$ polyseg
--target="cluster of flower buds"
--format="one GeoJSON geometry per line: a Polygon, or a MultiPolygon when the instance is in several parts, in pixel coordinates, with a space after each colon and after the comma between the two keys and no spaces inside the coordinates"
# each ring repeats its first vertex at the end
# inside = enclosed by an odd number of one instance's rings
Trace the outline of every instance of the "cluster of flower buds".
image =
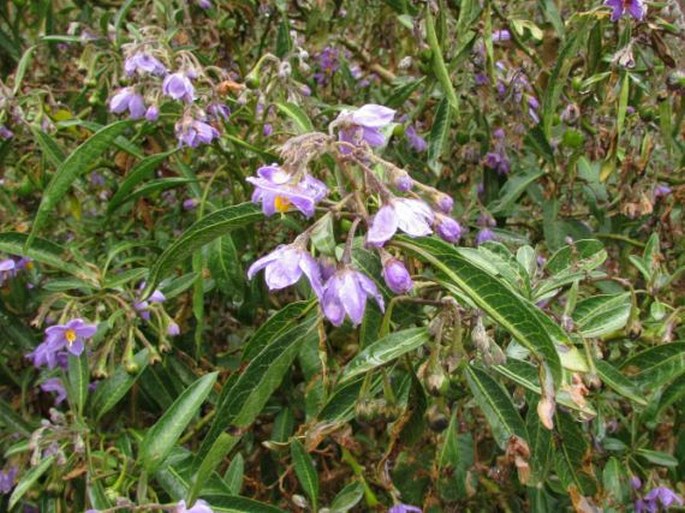
{"type": "Polygon", "coordinates": [[[171,62],[172,58],[166,51],[151,43],[125,46],[124,73],[131,84],[116,91],[109,101],[110,111],[117,114],[127,113],[131,119],[145,119],[150,122],[156,121],[160,113],[159,103],[165,97],[181,104],[183,111],[175,126],[175,133],[180,146],[197,147],[201,144],[211,144],[220,134],[217,126],[228,119],[230,112],[229,108],[213,96],[215,87],[207,88],[212,92],[207,95],[198,95],[195,84],[199,81],[211,83],[210,79],[192,55],[187,52],[179,52],[177,59],[181,64],[172,73],[164,62],[171,62]]]}
{"type": "Polygon", "coordinates": [[[412,237],[428,236],[434,232],[444,240],[455,244],[462,236],[462,227],[451,216],[453,201],[451,197],[413,179],[407,172],[376,156],[371,149],[386,145],[386,133],[394,118],[396,111],[380,105],[369,104],[355,110],[344,111],[330,124],[328,135],[316,132],[299,136],[287,142],[282,149],[283,165],[272,164],[258,169],[256,175],[246,180],[255,187],[252,200],[261,205],[265,216],[296,210],[308,218],[314,217],[319,204],[328,198],[330,192],[324,183],[310,174],[309,162],[325,153],[333,155],[346,176],[350,190],[339,189],[340,199],[332,204],[328,212],[288,245],[281,246],[255,262],[248,270],[249,279],[264,269],[266,283],[270,290],[278,290],[296,284],[304,274],[321,304],[324,315],[334,326],[340,326],[348,317],[355,326],[361,323],[368,298],[372,299],[384,310],[384,299],[374,281],[353,266],[351,261],[352,243],[359,225],[363,224],[367,227],[364,239],[366,247],[377,252],[382,264],[382,276],[388,288],[396,294],[407,294],[413,287],[412,276],[403,261],[390,253],[385,247],[398,231],[412,237]],[[343,216],[352,220],[342,257],[331,265],[331,258],[315,259],[307,248],[311,236],[325,217],[331,215],[343,216]],[[368,214],[370,205],[376,209],[375,214],[368,214]]]}
{"type": "MultiPolygon", "coordinates": [[[[166,300],[166,297],[160,290],[156,289],[152,293],[146,300],[134,299],[132,303],[134,309],[144,321],[151,322],[151,314],[154,314],[158,324],[164,325],[164,332],[169,336],[176,336],[180,334],[180,327],[166,312],[161,306],[166,300]]],[[[146,285],[143,281],[138,288],[138,293],[142,292],[146,285]]]]}

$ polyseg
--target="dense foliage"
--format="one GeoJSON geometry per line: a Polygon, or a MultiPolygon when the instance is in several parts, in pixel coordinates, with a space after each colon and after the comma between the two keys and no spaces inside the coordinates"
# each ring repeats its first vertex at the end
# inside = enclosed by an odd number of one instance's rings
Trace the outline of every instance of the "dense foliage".
{"type": "Polygon", "coordinates": [[[0,338],[0,510],[13,512],[154,511],[190,512],[366,511],[651,512],[682,508],[685,485],[685,259],[684,214],[685,19],[677,1],[607,0],[373,0],[369,1],[279,0],[10,0],[0,3],[0,338]]]}

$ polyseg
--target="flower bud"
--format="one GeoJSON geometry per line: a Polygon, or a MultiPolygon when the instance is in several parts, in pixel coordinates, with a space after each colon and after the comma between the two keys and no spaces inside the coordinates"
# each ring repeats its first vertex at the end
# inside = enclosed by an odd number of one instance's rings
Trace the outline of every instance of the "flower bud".
{"type": "Polygon", "coordinates": [[[404,294],[411,290],[413,286],[413,282],[407,269],[401,261],[392,257],[390,257],[384,260],[382,274],[388,288],[397,294],[404,294]]]}
{"type": "Polygon", "coordinates": [[[446,241],[452,243],[456,243],[462,237],[463,230],[457,221],[450,217],[437,213],[436,212],[434,227],[437,234],[446,241]]]}

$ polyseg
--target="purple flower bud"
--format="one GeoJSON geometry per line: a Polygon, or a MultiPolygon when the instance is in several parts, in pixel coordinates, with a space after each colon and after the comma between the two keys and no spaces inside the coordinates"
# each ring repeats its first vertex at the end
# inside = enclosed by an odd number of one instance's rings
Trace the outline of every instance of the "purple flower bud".
{"type": "Polygon", "coordinates": [[[495,129],[492,134],[495,139],[499,140],[503,140],[505,137],[505,133],[504,129],[500,127],[500,128],[495,129]]]}
{"type": "Polygon", "coordinates": [[[192,507],[188,508],[184,500],[179,501],[174,512],[175,513],[214,513],[213,511],[207,502],[201,499],[195,501],[192,507]]]}
{"type": "Polygon", "coordinates": [[[11,258],[0,261],[0,287],[6,281],[12,278],[16,275],[16,262],[11,258]]]}
{"type": "Polygon", "coordinates": [[[190,198],[183,201],[182,205],[185,210],[190,210],[195,209],[199,202],[196,198],[190,198]]]}
{"type": "Polygon", "coordinates": [[[150,303],[154,303],[152,304],[159,303],[157,304],[162,303],[167,300],[165,296],[161,291],[157,289],[153,291],[153,292],[147,300],[150,303]]]}
{"type": "Polygon", "coordinates": [[[396,173],[393,179],[393,184],[395,188],[399,191],[403,192],[407,192],[412,189],[413,185],[413,181],[409,175],[409,174],[404,171],[400,170],[401,172],[396,173]]]}
{"type": "Polygon", "coordinates": [[[505,42],[510,40],[511,39],[511,35],[508,29],[502,29],[500,30],[496,30],[492,32],[492,41],[495,42],[505,42]]]}
{"type": "Polygon", "coordinates": [[[4,125],[0,125],[0,139],[8,140],[12,138],[14,134],[11,130],[4,125]]]}
{"type": "Polygon", "coordinates": [[[301,95],[307,97],[311,96],[312,92],[310,87],[306,85],[302,85],[299,90],[301,95]]]}
{"type": "Polygon", "coordinates": [[[454,243],[458,242],[462,235],[463,230],[457,221],[450,217],[436,212],[435,218],[434,229],[439,236],[447,242],[454,243]]]}
{"type": "Polygon", "coordinates": [[[145,119],[150,122],[154,122],[158,119],[159,115],[159,109],[156,105],[152,104],[154,105],[149,106],[145,114],[145,119]]]}
{"type": "Polygon", "coordinates": [[[449,214],[452,212],[454,201],[452,197],[439,191],[435,198],[435,203],[439,211],[445,214],[449,214]]]}
{"type": "Polygon", "coordinates": [[[387,513],[422,513],[422,510],[419,508],[411,505],[401,504],[396,504],[389,509],[387,513]]]}
{"type": "Polygon", "coordinates": [[[495,235],[493,231],[489,228],[483,228],[477,233],[475,243],[477,245],[483,244],[485,242],[495,240],[495,235]]]}
{"type": "Polygon", "coordinates": [[[180,326],[175,322],[174,321],[170,321],[167,327],[167,335],[172,336],[178,336],[180,333],[180,326]]]}
{"type": "Polygon", "coordinates": [[[190,73],[177,72],[166,76],[162,84],[162,90],[164,94],[176,100],[181,100],[191,104],[195,98],[195,90],[189,77],[190,73]]]}
{"type": "Polygon", "coordinates": [[[273,126],[269,123],[265,123],[263,126],[263,134],[265,137],[269,137],[272,134],[273,130],[273,126]]]}
{"type": "Polygon", "coordinates": [[[639,477],[635,475],[632,475],[630,479],[630,483],[632,488],[636,490],[640,489],[642,487],[642,483],[639,477]]]}
{"type": "Polygon", "coordinates": [[[474,77],[475,84],[478,86],[483,86],[487,84],[488,84],[488,79],[486,74],[484,73],[476,73],[474,77]]]}
{"type": "Polygon", "coordinates": [[[355,326],[361,323],[365,310],[367,296],[375,299],[380,309],[384,312],[384,301],[374,282],[366,275],[349,267],[343,267],[336,272],[326,283],[321,302],[324,314],[331,323],[336,326],[341,326],[347,315],[355,326]]]}
{"type": "Polygon", "coordinates": [[[665,184],[657,184],[654,188],[653,193],[653,197],[655,201],[660,198],[664,198],[671,194],[672,192],[671,188],[665,184]]]}
{"type": "Polygon", "coordinates": [[[478,226],[487,227],[495,227],[496,225],[496,221],[489,213],[485,212],[479,215],[478,218],[476,222],[478,226]]]}
{"type": "Polygon", "coordinates": [[[18,468],[16,466],[12,466],[7,470],[0,472],[0,494],[7,494],[11,491],[14,486],[18,472],[18,468]]]}
{"type": "Polygon", "coordinates": [[[537,111],[539,109],[540,105],[538,99],[533,96],[528,96],[527,99],[528,106],[532,109],[537,111]]]}
{"type": "Polygon", "coordinates": [[[212,6],[211,0],[197,0],[197,5],[201,8],[207,10],[205,9],[210,9],[212,6]]]}
{"type": "Polygon", "coordinates": [[[413,286],[413,282],[407,269],[401,261],[392,257],[388,257],[383,263],[382,275],[388,288],[396,294],[404,294],[411,290],[413,286]]]}
{"type": "Polygon", "coordinates": [[[222,119],[225,121],[228,121],[230,114],[230,108],[226,105],[222,103],[212,103],[207,107],[207,111],[209,115],[219,121],[222,119]]]}
{"type": "Polygon", "coordinates": [[[426,140],[421,136],[417,133],[413,125],[409,125],[405,130],[405,135],[408,141],[411,148],[418,152],[422,152],[426,150],[428,146],[426,140]]]}
{"type": "Polygon", "coordinates": [[[133,88],[128,87],[120,90],[114,95],[110,101],[110,111],[117,114],[120,114],[128,110],[130,119],[139,119],[145,116],[146,112],[143,97],[135,92],[133,88]]]}

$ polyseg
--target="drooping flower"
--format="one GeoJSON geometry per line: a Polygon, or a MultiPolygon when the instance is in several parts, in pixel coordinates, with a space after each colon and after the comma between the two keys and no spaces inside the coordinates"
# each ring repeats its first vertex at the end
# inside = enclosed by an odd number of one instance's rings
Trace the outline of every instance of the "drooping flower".
{"type": "Polygon", "coordinates": [[[2,286],[4,282],[10,279],[16,275],[17,267],[15,260],[11,258],[3,260],[0,261],[0,286],[2,286]]]}
{"type": "Polygon", "coordinates": [[[349,267],[342,267],[326,282],[323,294],[322,306],[325,317],[335,326],[342,326],[346,315],[355,326],[361,323],[365,310],[367,296],[375,299],[380,309],[384,312],[384,301],[374,282],[364,274],[349,267]]]}
{"type": "Polygon", "coordinates": [[[199,7],[206,10],[206,9],[210,9],[212,6],[211,0],[196,0],[199,7]]]}
{"type": "Polygon", "coordinates": [[[411,505],[401,504],[397,504],[388,509],[388,513],[422,513],[422,510],[419,508],[411,505]]]}
{"type": "Polygon", "coordinates": [[[143,98],[140,94],[136,93],[134,89],[130,87],[127,87],[120,90],[111,98],[109,106],[111,112],[118,114],[128,111],[130,119],[139,119],[145,116],[146,110],[143,98]]]}
{"type": "Polygon", "coordinates": [[[668,487],[660,486],[653,489],[644,497],[644,501],[647,503],[648,509],[650,504],[655,505],[660,502],[662,506],[667,509],[672,505],[683,506],[684,502],[682,497],[681,497],[668,487]]]}
{"type": "Polygon", "coordinates": [[[210,104],[207,108],[208,115],[214,118],[218,121],[225,120],[223,121],[228,121],[231,113],[230,108],[226,105],[222,103],[215,103],[210,104]]]}
{"type": "Polygon", "coordinates": [[[4,125],[0,125],[0,139],[8,140],[12,138],[14,134],[11,130],[4,125]]]}
{"type": "Polygon", "coordinates": [[[462,235],[463,230],[460,224],[455,219],[437,212],[435,216],[434,228],[436,233],[447,242],[454,243],[458,242],[462,235]]]}
{"type": "Polygon", "coordinates": [[[180,326],[175,322],[174,321],[170,321],[167,327],[167,335],[172,336],[178,336],[180,333],[180,326]]]}
{"type": "Polygon", "coordinates": [[[396,198],[382,206],[373,218],[372,222],[367,234],[367,243],[373,246],[380,247],[392,237],[398,229],[412,237],[426,236],[432,233],[431,225],[434,218],[434,213],[426,203],[418,199],[396,198]]]}
{"type": "Polygon", "coordinates": [[[271,123],[265,123],[263,126],[263,130],[262,132],[265,137],[269,137],[273,132],[273,127],[271,123]]]}
{"type": "MultiPolygon", "coordinates": [[[[163,303],[166,299],[163,293],[159,290],[155,289],[151,295],[146,300],[134,302],[134,308],[140,315],[144,320],[149,321],[150,319],[150,314],[149,310],[151,304],[159,304],[163,303]]],[[[145,286],[144,281],[141,290],[145,286]]]]}
{"type": "Polygon", "coordinates": [[[162,90],[165,95],[177,100],[181,100],[191,104],[195,98],[195,89],[187,73],[180,72],[176,72],[166,76],[162,84],[162,90]]]}
{"type": "Polygon", "coordinates": [[[34,366],[39,367],[46,365],[51,369],[57,364],[58,358],[65,348],[72,354],[78,356],[82,353],[85,347],[85,340],[92,337],[97,330],[96,324],[88,324],[83,319],[77,318],[69,321],[65,324],[48,327],[45,331],[45,340],[37,346],[35,350],[27,355],[34,360],[34,366]]]}
{"type": "Polygon", "coordinates": [[[248,278],[252,279],[256,273],[263,269],[265,270],[265,281],[270,290],[279,290],[292,285],[299,281],[303,274],[307,277],[314,292],[320,299],[323,294],[323,286],[319,266],[315,260],[302,244],[296,243],[280,246],[272,252],[253,263],[249,268],[247,274],[248,278]]]}
{"type": "Polygon", "coordinates": [[[18,470],[17,466],[13,466],[6,470],[0,472],[0,494],[7,494],[11,491],[14,486],[18,470]]]}
{"type": "Polygon", "coordinates": [[[397,294],[405,294],[413,288],[413,282],[409,273],[409,272],[403,262],[396,258],[392,257],[383,258],[383,264],[382,275],[386,284],[390,290],[397,294]]]}
{"type": "Polygon", "coordinates": [[[153,122],[157,120],[159,116],[159,108],[158,106],[153,104],[148,107],[145,113],[145,119],[150,122],[153,122]]]}
{"type": "Polygon", "coordinates": [[[511,33],[506,29],[502,29],[500,30],[496,30],[492,32],[492,41],[497,43],[498,42],[505,42],[510,40],[511,38],[511,33]]]}
{"type": "Polygon", "coordinates": [[[327,46],[317,55],[317,62],[319,71],[314,74],[314,78],[319,85],[326,85],[332,76],[339,68],[339,51],[333,47],[327,46]]]}
{"type": "Polygon", "coordinates": [[[186,146],[193,148],[197,147],[201,144],[211,144],[215,138],[218,138],[220,134],[217,129],[205,122],[188,116],[184,116],[175,124],[175,134],[179,142],[179,147],[186,146]]]}
{"type": "Polygon", "coordinates": [[[421,136],[417,133],[415,128],[413,125],[409,125],[405,130],[405,136],[407,139],[411,148],[417,152],[421,152],[426,151],[428,146],[426,140],[421,136]]]}
{"type": "Polygon", "coordinates": [[[485,165],[490,168],[496,171],[501,175],[506,175],[510,170],[510,164],[509,160],[506,155],[503,151],[496,151],[487,153],[485,159],[485,165]]]}
{"type": "Polygon", "coordinates": [[[483,228],[476,234],[475,245],[479,245],[485,242],[490,241],[495,239],[495,235],[493,231],[489,228],[483,228]]]}
{"type": "Polygon", "coordinates": [[[213,511],[207,502],[201,499],[197,499],[192,507],[188,508],[184,500],[179,501],[175,509],[175,513],[214,513],[213,511]]]}
{"type": "Polygon", "coordinates": [[[155,75],[165,75],[167,71],[166,67],[157,59],[148,53],[140,51],[136,53],[125,60],[124,67],[125,72],[128,76],[132,76],[137,72],[140,74],[149,73],[155,75]]]}
{"type": "Polygon", "coordinates": [[[52,393],[56,393],[55,401],[55,405],[59,405],[61,403],[65,400],[67,396],[67,392],[60,378],[54,377],[56,378],[50,378],[44,381],[39,387],[45,392],[52,393]]]}
{"type": "Polygon", "coordinates": [[[672,193],[672,189],[668,185],[664,184],[657,184],[653,190],[653,199],[655,200],[666,197],[672,193]]]}
{"type": "MultiPolygon", "coordinates": [[[[394,117],[396,111],[384,106],[373,104],[367,104],[356,110],[352,111],[343,111],[337,118],[335,123],[340,126],[339,135],[339,140],[345,142],[358,145],[364,142],[373,147],[382,146],[385,142],[385,136],[381,133],[380,129],[390,124],[394,117]]],[[[350,148],[342,147],[341,150],[344,153],[350,153],[350,148]]]]}
{"type": "Polygon", "coordinates": [[[247,181],[256,187],[251,198],[254,203],[262,203],[262,209],[265,215],[270,216],[277,212],[283,213],[294,207],[308,217],[313,217],[316,204],[327,195],[328,190],[325,184],[312,176],[306,175],[298,179],[275,164],[258,168],[256,177],[247,177],[247,181]]]}
{"type": "Polygon", "coordinates": [[[605,0],[604,5],[611,8],[612,10],[611,20],[615,22],[619,20],[624,15],[628,14],[638,21],[641,21],[644,17],[646,13],[646,9],[643,0],[605,0]]]}

